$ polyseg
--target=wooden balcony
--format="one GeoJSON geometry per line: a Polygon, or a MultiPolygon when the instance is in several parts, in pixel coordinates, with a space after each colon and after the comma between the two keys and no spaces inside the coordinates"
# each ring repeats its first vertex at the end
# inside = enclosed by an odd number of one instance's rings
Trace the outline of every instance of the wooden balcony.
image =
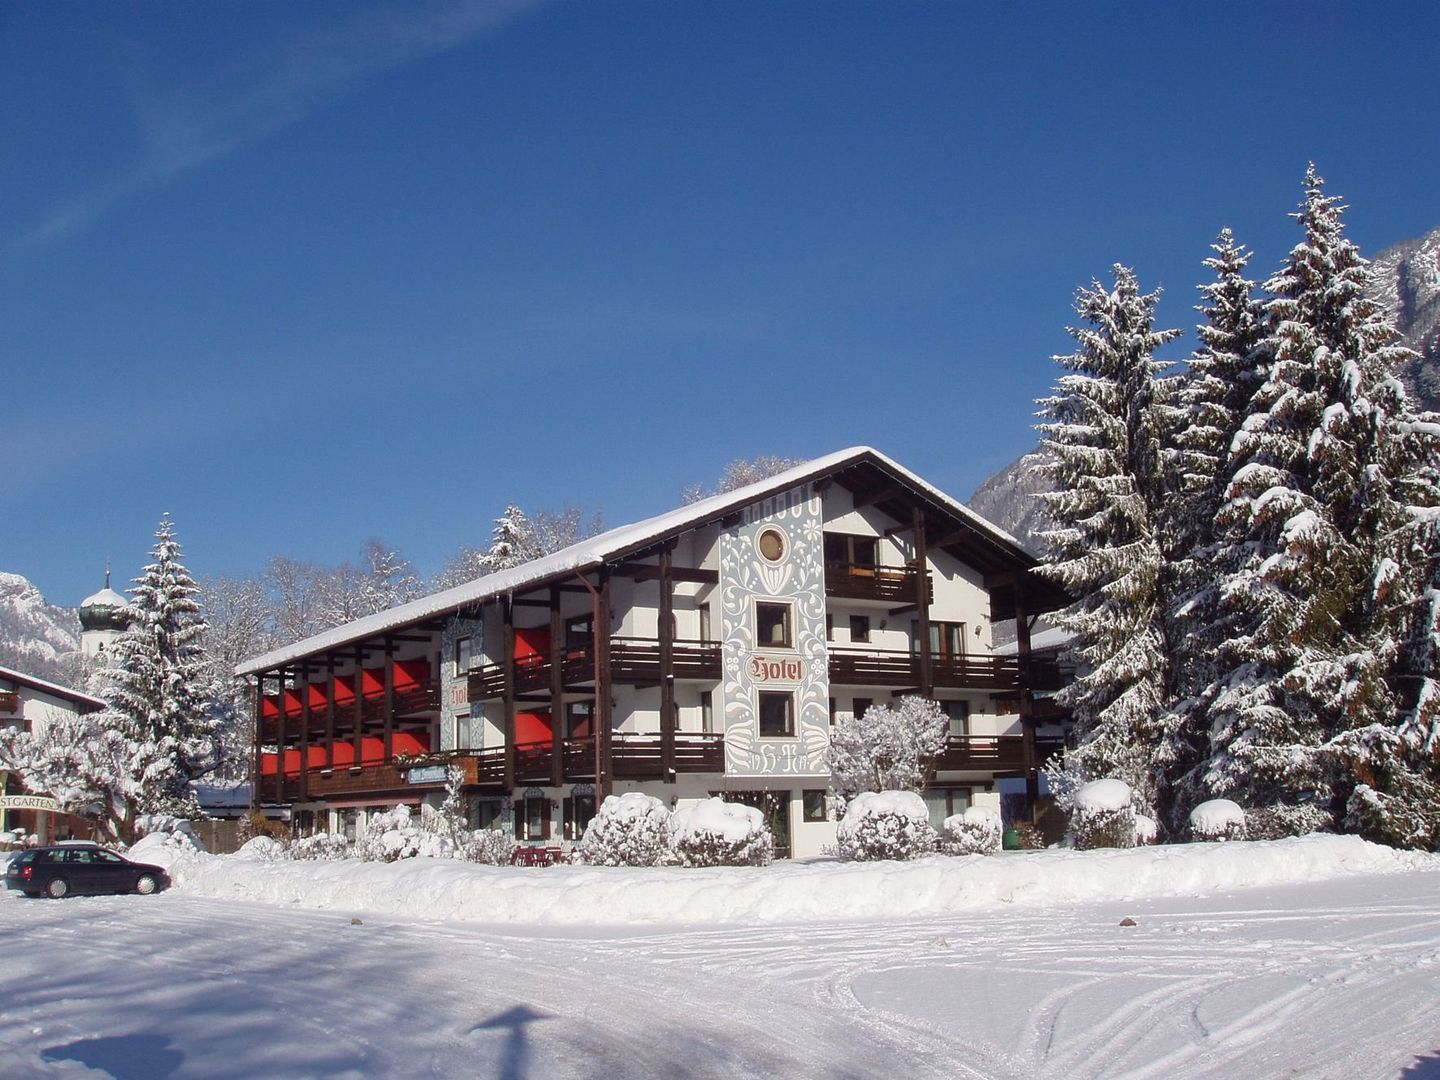
{"type": "MultiPolygon", "coordinates": [[[[827,596],[831,598],[878,602],[898,606],[916,604],[918,591],[917,570],[913,567],[894,567],[854,563],[827,563],[825,565],[825,584],[827,596]]],[[[926,603],[933,602],[933,582],[927,570],[925,575],[926,603]]]]}
{"type": "MultiPolygon", "coordinates": [[[[375,729],[382,725],[385,703],[384,693],[367,695],[358,702],[353,699],[334,705],[333,721],[336,731],[353,731],[359,715],[361,723],[375,729]]],[[[438,712],[440,708],[440,685],[437,679],[394,690],[394,716],[399,717],[438,712]]],[[[298,739],[302,724],[303,713],[294,710],[292,705],[283,718],[287,740],[298,739]]],[[[318,736],[325,731],[327,712],[326,707],[316,707],[310,711],[310,733],[318,736]]],[[[265,718],[262,729],[262,741],[274,742],[278,736],[279,720],[273,715],[265,718]]]]}
{"type": "MultiPolygon", "coordinates": [[[[660,645],[657,639],[617,637],[610,640],[611,681],[633,685],[659,684],[661,678],[660,645]]],[[[714,681],[721,677],[721,648],[719,643],[677,639],[672,646],[672,672],[680,680],[714,681]]],[[[516,659],[514,666],[514,690],[516,694],[546,692],[551,686],[552,661],[549,655],[535,655],[516,659]]],[[[561,681],[566,688],[593,684],[595,676],[594,649],[587,647],[566,652],[561,659],[561,681]]],[[[468,680],[471,701],[492,700],[504,695],[505,673],[503,664],[491,664],[473,671],[468,680]]]]}
{"type": "MultiPolygon", "coordinates": [[[[833,647],[829,648],[829,671],[832,684],[899,688],[918,687],[920,682],[920,658],[916,653],[833,647]]],[[[1018,689],[1020,685],[1019,665],[1015,658],[985,654],[964,654],[955,656],[936,655],[931,658],[932,681],[936,688],[1000,691],[1018,689]]]]}
{"type": "MultiPolygon", "coordinates": [[[[1025,766],[1024,739],[1023,735],[959,736],[952,735],[936,761],[937,771],[986,771],[1023,773],[1025,766]]],[[[1036,738],[1036,765],[1041,765],[1065,746],[1062,738],[1036,738]]]]}

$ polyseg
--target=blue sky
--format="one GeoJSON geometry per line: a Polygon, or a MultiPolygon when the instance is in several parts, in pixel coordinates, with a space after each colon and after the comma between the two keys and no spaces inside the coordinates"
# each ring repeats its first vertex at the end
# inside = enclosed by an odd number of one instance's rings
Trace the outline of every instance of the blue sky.
{"type": "Polygon", "coordinates": [[[334,564],[379,536],[431,573],[463,543],[482,544],[507,501],[533,509],[580,503],[616,525],[670,508],[685,484],[713,481],[726,460],[765,452],[803,458],[861,442],[877,446],[959,497],[1033,443],[1033,401],[1053,383],[1075,288],[1126,261],[1147,288],[1163,285],[1162,322],[1187,327],[1208,244],[1225,224],[1256,251],[1256,277],[1270,273],[1297,238],[1291,219],[1309,159],[1350,204],[1349,233],[1368,254],[1439,225],[1440,4],[487,3],[0,4],[0,354],[6,434],[0,446],[0,569],[25,574],[55,603],[74,604],[97,586],[107,556],[122,581],[138,571],[162,511],[172,514],[194,572],[253,573],[274,553],[334,564]]]}

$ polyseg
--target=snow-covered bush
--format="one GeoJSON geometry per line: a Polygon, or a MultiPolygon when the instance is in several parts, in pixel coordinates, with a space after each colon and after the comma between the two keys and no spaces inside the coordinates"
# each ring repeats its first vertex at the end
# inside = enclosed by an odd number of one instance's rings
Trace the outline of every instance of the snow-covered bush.
{"type": "Polygon", "coordinates": [[[1148,846],[1158,843],[1159,835],[1158,825],[1154,818],[1142,814],[1135,814],[1135,846],[1148,846]]]}
{"type": "Polygon", "coordinates": [[[912,859],[935,852],[937,840],[936,833],[929,823],[928,811],[922,798],[912,791],[862,792],[848,803],[844,817],[837,827],[837,849],[841,856],[859,861],[912,859]]]}
{"type": "Polygon", "coordinates": [[[1237,803],[1228,799],[1213,799],[1199,804],[1191,812],[1188,819],[1192,839],[1196,841],[1220,841],[1243,840],[1247,838],[1246,820],[1245,813],[1237,803]]]}
{"type": "Polygon", "coordinates": [[[759,809],[736,803],[727,803],[719,798],[711,798],[674,813],[670,820],[670,846],[682,866],[703,866],[766,865],[773,860],[774,840],[759,809]]]}
{"type": "Polygon", "coordinates": [[[1244,812],[1246,838],[1253,840],[1279,839],[1326,830],[1333,824],[1331,814],[1323,807],[1311,804],[1293,806],[1281,805],[1263,808],[1247,808],[1244,812]]]}
{"type": "Polygon", "coordinates": [[[472,831],[462,836],[455,852],[455,858],[465,861],[485,865],[507,865],[510,861],[515,845],[514,839],[506,832],[494,829],[483,829],[472,831]]]}
{"type": "Polygon", "coordinates": [[[1136,823],[1130,786],[1118,779],[1108,778],[1088,782],[1073,792],[1070,798],[1072,808],[1069,828],[1072,846],[1078,850],[1098,848],[1132,848],[1136,841],[1136,823]]]}
{"type": "Polygon", "coordinates": [[[923,785],[937,755],[944,747],[950,719],[936,701],[907,695],[896,705],[872,705],[859,716],[841,717],[832,732],[828,757],[834,790],[844,798],[859,793],[892,790],[916,791],[923,785]]]}
{"type": "MultiPolygon", "coordinates": [[[[163,814],[144,814],[137,816],[134,823],[137,835],[142,839],[155,837],[165,846],[176,850],[204,852],[206,849],[202,841],[195,835],[191,822],[186,819],[163,814]]],[[[154,843],[145,846],[153,849],[154,843]]],[[[135,848],[140,846],[138,840],[135,848]]]]}
{"type": "MultiPolygon", "coordinates": [[[[287,852],[290,858],[300,860],[337,860],[351,857],[351,845],[343,835],[326,833],[317,833],[310,836],[297,838],[289,845],[287,852]]],[[[267,839],[263,837],[257,837],[246,845],[267,839]]]]}
{"type": "Polygon", "coordinates": [[[589,865],[612,866],[654,866],[668,853],[669,811],[659,799],[635,791],[623,794],[607,796],[587,828],[579,847],[581,861],[589,865]]]}
{"type": "Polygon", "coordinates": [[[285,857],[287,853],[286,846],[271,836],[254,836],[247,841],[234,853],[233,858],[251,861],[271,861],[285,857]]]}
{"type": "Polygon", "coordinates": [[[388,862],[417,857],[444,858],[453,856],[457,847],[451,837],[421,827],[413,822],[410,808],[402,804],[389,811],[375,815],[368,821],[363,838],[355,844],[354,851],[362,860],[388,862]]]}
{"type": "Polygon", "coordinates": [[[1001,851],[1002,831],[1001,819],[997,811],[989,807],[971,806],[960,814],[950,816],[945,819],[939,845],[941,852],[948,855],[957,856],[976,854],[990,855],[1001,851]]]}

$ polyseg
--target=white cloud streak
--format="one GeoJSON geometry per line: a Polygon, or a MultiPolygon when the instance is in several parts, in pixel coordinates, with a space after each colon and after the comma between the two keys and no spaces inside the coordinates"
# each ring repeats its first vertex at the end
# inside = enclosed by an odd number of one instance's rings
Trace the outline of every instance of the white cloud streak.
{"type": "Polygon", "coordinates": [[[83,231],[120,202],[230,153],[308,116],[355,91],[368,77],[458,47],[542,6],[548,0],[431,0],[368,10],[339,22],[237,58],[199,82],[136,94],[133,102],[145,143],[138,163],[56,210],[8,245],[12,252],[59,241],[83,231]]]}

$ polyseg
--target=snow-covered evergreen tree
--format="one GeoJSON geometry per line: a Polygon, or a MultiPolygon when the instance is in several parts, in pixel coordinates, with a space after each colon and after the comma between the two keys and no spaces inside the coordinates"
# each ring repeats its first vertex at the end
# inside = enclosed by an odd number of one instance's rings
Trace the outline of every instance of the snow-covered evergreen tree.
{"type": "Polygon", "coordinates": [[[832,787],[839,796],[849,799],[862,792],[899,791],[919,791],[933,773],[934,759],[944,747],[949,720],[939,703],[914,696],[905,696],[894,707],[883,704],[872,705],[860,716],[840,717],[832,733],[828,753],[832,787]]]}
{"type": "Polygon", "coordinates": [[[217,731],[222,727],[225,692],[201,643],[205,628],[196,599],[198,589],[184,566],[169,517],[162,518],[151,562],[135,581],[131,601],[124,610],[129,628],[117,636],[108,652],[109,666],[99,673],[99,693],[108,707],[96,716],[96,723],[124,743],[125,773],[110,778],[111,798],[107,829],[125,840],[137,812],[192,816],[198,813],[188,783],[210,773],[218,763],[217,731]]]}
{"type": "Polygon", "coordinates": [[[1161,798],[1174,834],[1197,799],[1195,769],[1203,761],[1209,745],[1200,695],[1216,681],[1216,650],[1226,634],[1226,613],[1219,606],[1218,583],[1222,576],[1216,521],[1230,476],[1230,448],[1263,377],[1264,307],[1254,295],[1255,283],[1244,275],[1252,254],[1224,228],[1204,263],[1215,278],[1199,288],[1205,301],[1197,307],[1204,320],[1197,328],[1200,346],[1191,357],[1184,378],[1179,382],[1170,462],[1174,495],[1166,502],[1170,545],[1167,634],[1171,649],[1173,700],[1157,754],[1171,797],[1161,798]]]}
{"type": "Polygon", "coordinates": [[[1397,545],[1410,519],[1407,509],[1419,463],[1416,441],[1402,434],[1413,418],[1402,387],[1391,373],[1404,357],[1387,314],[1365,295],[1367,264],[1343,234],[1339,201],[1327,195],[1312,165],[1298,219],[1306,234],[1280,271],[1267,281],[1267,370],[1232,446],[1232,473],[1218,521],[1227,530],[1220,565],[1231,568],[1221,587],[1221,601],[1233,618],[1219,655],[1220,673],[1208,694],[1213,751],[1203,779],[1208,790],[1254,808],[1339,805],[1352,783],[1353,765],[1373,740],[1346,735],[1376,725],[1393,728],[1401,625],[1414,604],[1406,593],[1397,545]]]}
{"type": "Polygon", "coordinates": [[[1078,293],[1075,308],[1087,325],[1069,330],[1080,348],[1056,359],[1069,373],[1058,379],[1054,395],[1040,401],[1047,472],[1057,490],[1043,495],[1057,526],[1044,535],[1051,551],[1040,571],[1078,598],[1052,620],[1071,634],[1088,670],[1061,694],[1074,716],[1079,743],[1065,754],[1060,770],[1071,785],[1099,777],[1120,777],[1132,786],[1143,805],[1153,805],[1160,787],[1153,758],[1160,740],[1169,687],[1165,633],[1163,504],[1167,493],[1166,433],[1171,422],[1169,382],[1158,377],[1167,365],[1155,357],[1156,350],[1179,334],[1153,327],[1158,293],[1142,294],[1132,270],[1117,264],[1113,290],[1095,282],[1078,293]]]}

